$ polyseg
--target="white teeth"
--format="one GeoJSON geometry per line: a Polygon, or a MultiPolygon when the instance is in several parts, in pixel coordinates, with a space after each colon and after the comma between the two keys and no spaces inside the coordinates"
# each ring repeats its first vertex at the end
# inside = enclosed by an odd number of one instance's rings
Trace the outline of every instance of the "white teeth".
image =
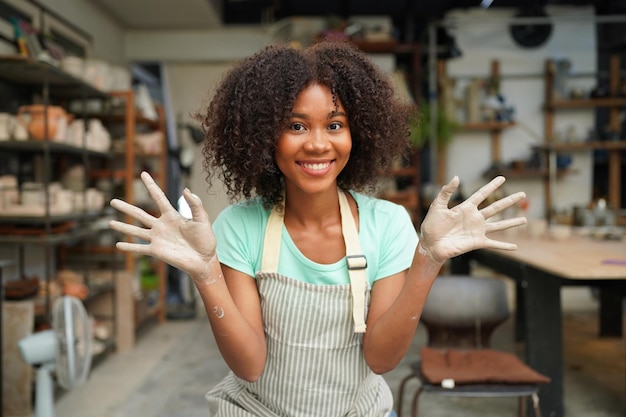
{"type": "Polygon", "coordinates": [[[328,162],[324,163],[303,163],[302,166],[307,169],[314,170],[322,170],[328,167],[330,163],[328,162]]]}

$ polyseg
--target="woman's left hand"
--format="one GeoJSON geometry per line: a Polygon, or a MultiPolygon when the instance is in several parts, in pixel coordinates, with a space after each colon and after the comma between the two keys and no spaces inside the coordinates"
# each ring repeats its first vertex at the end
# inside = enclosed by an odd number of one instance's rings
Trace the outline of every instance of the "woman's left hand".
{"type": "Polygon", "coordinates": [[[518,217],[495,221],[489,221],[493,216],[514,205],[526,197],[524,192],[518,192],[498,200],[480,210],[478,206],[500,187],[505,181],[504,177],[498,176],[482,187],[466,200],[452,208],[448,207],[451,196],[459,185],[459,179],[456,175],[450,182],[443,187],[431,205],[421,227],[421,235],[417,250],[434,262],[442,264],[448,259],[479,248],[489,248],[509,250],[515,250],[517,246],[511,243],[490,239],[487,234],[526,224],[526,217],[518,217]]]}

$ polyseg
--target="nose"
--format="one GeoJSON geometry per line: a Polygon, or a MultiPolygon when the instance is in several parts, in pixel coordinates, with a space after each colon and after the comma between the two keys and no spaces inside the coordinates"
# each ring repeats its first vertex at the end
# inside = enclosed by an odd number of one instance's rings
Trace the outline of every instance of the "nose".
{"type": "Polygon", "coordinates": [[[318,153],[325,152],[329,148],[330,142],[325,131],[320,129],[312,130],[305,145],[305,150],[318,153]]]}

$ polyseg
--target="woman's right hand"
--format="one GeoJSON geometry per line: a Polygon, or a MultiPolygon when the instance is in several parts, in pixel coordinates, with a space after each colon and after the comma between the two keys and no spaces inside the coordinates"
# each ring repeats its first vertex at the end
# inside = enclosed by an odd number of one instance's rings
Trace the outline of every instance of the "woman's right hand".
{"type": "Polygon", "coordinates": [[[160,213],[157,218],[140,208],[118,199],[113,199],[110,205],[133,219],[141,225],[130,224],[114,220],[110,221],[110,227],[114,230],[128,235],[144,243],[117,242],[116,247],[123,251],[152,256],[173,266],[187,273],[197,284],[211,279],[210,274],[212,263],[216,261],[216,242],[208,215],[201,202],[200,198],[186,188],[183,192],[183,197],[191,209],[192,219],[186,219],[172,206],[163,192],[147,172],[142,172],[141,178],[160,213]]]}

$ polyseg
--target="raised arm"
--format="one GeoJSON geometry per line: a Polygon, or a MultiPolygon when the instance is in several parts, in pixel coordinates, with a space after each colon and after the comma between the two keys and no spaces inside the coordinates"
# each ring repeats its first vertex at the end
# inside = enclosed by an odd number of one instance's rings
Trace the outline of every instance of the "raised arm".
{"type": "Polygon", "coordinates": [[[160,213],[158,218],[139,208],[116,198],[110,202],[112,207],[129,216],[141,225],[129,224],[114,220],[109,223],[112,229],[131,236],[140,242],[119,242],[115,245],[121,250],[154,257],[187,273],[193,281],[203,301],[216,341],[225,360],[234,373],[242,378],[251,381],[256,380],[261,374],[265,366],[266,350],[258,293],[253,278],[228,268],[222,268],[216,256],[216,242],[209,217],[198,196],[185,189],[182,194],[191,209],[192,219],[186,219],[171,205],[165,195],[148,173],[142,172],[141,178],[160,213]]]}
{"type": "Polygon", "coordinates": [[[466,200],[453,208],[448,207],[450,198],[459,185],[459,177],[455,177],[443,187],[431,205],[421,227],[421,235],[410,270],[378,281],[373,286],[367,325],[368,330],[364,338],[364,352],[367,362],[375,372],[384,373],[394,368],[406,353],[410,345],[430,289],[443,264],[450,258],[480,248],[491,248],[507,250],[517,249],[515,244],[491,239],[488,234],[525,224],[527,220],[523,217],[493,221],[489,221],[493,216],[516,204],[526,196],[522,191],[503,198],[479,210],[480,205],[504,183],[504,177],[497,177],[481,188],[466,200]]]}

